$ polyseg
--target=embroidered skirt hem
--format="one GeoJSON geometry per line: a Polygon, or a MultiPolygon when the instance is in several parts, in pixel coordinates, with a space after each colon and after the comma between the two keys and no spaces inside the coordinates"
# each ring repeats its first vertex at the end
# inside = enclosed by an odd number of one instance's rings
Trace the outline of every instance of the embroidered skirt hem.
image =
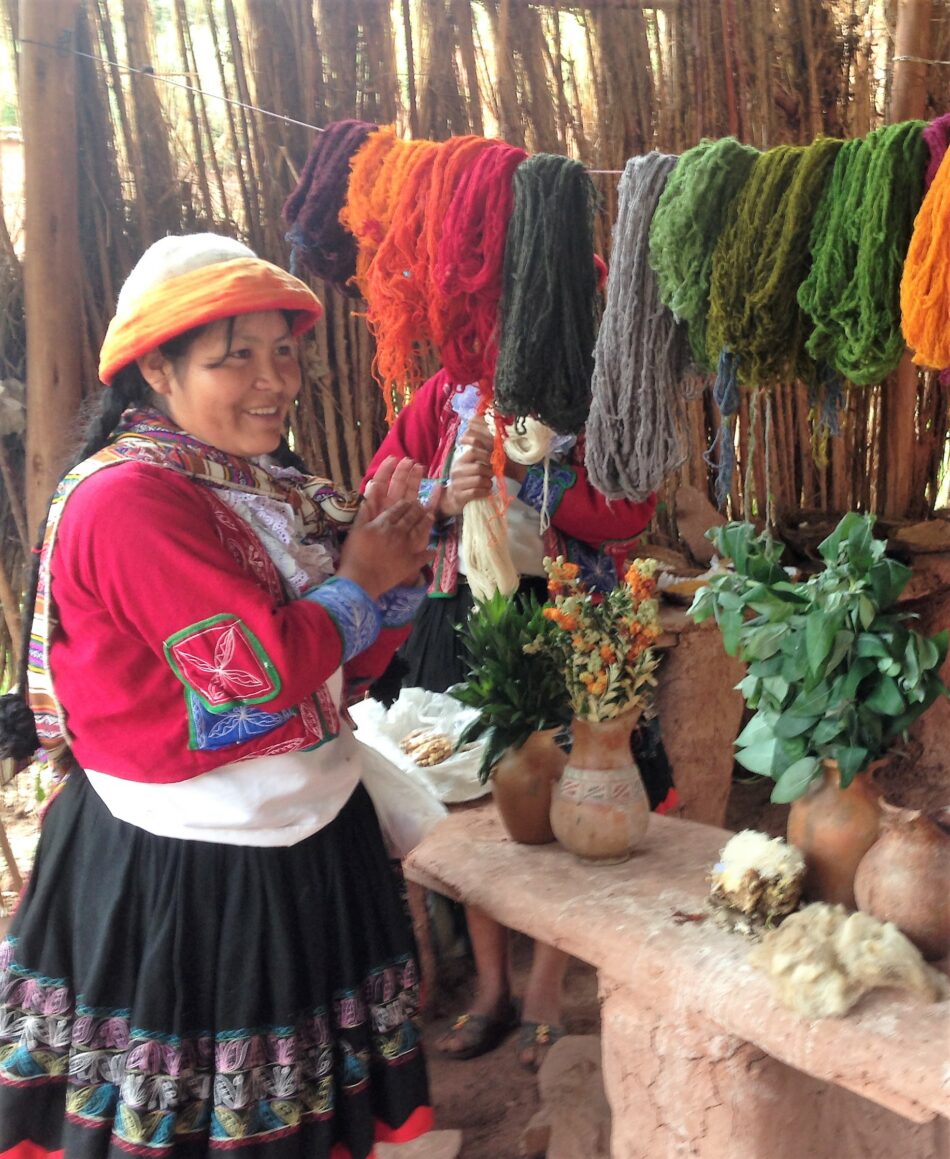
{"type": "Polygon", "coordinates": [[[375,1140],[405,1141],[429,1129],[432,1118],[419,1032],[419,978],[411,932],[369,798],[360,786],[332,824],[295,846],[251,848],[157,837],[112,817],[82,774],[74,774],[48,810],[30,882],[0,952],[0,1156],[9,1159],[112,1159],[133,1154],[163,1159],[191,1159],[235,1149],[245,1159],[370,1159],[375,1140]]]}

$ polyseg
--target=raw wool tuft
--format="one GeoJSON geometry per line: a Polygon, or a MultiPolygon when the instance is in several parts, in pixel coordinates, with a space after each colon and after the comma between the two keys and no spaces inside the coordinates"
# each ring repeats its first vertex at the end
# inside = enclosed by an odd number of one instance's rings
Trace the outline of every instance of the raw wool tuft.
{"type": "Polygon", "coordinates": [[[613,235],[612,268],[607,290],[607,300],[595,350],[591,408],[586,431],[585,463],[590,480],[607,498],[640,501],[657,488],[667,476],[685,461],[688,453],[685,407],[681,381],[690,361],[686,330],[660,301],[657,280],[648,260],[650,229],[655,209],[677,158],[656,152],[629,160],[619,183],[619,212],[613,235]]]}
{"type": "Polygon", "coordinates": [[[499,349],[495,373],[495,398],[499,411],[516,416],[533,415],[559,433],[578,433],[585,422],[589,408],[595,334],[596,275],[593,246],[593,216],[596,193],[591,179],[581,164],[565,157],[541,153],[527,158],[514,172],[514,202],[505,249],[499,349]]]}
{"type": "Polygon", "coordinates": [[[924,199],[916,219],[904,266],[900,290],[903,337],[914,352],[914,363],[933,368],[950,367],[950,227],[950,165],[945,157],[924,199]]]}
{"type": "Polygon", "coordinates": [[[650,226],[650,261],[658,280],[660,298],[687,326],[694,362],[705,370],[713,368],[706,349],[706,333],[713,254],[720,235],[734,210],[734,203],[760,153],[753,148],[728,137],[717,141],[706,140],[684,153],[666,182],[650,226]]]}
{"type": "Polygon", "coordinates": [[[323,131],[317,133],[296,187],[284,205],[283,216],[289,230],[287,237],[291,244],[290,271],[297,275],[301,264],[314,275],[345,289],[356,270],[357,243],[353,235],[340,221],[340,212],[345,202],[352,158],[376,129],[374,125],[358,120],[343,120],[330,125],[323,131]]]}
{"type": "Polygon", "coordinates": [[[815,217],[809,245],[812,256],[812,271],[799,289],[798,302],[809,316],[813,330],[805,345],[816,362],[825,361],[847,380],[862,386],[881,382],[897,365],[905,349],[901,329],[901,274],[911,238],[914,216],[921,203],[927,148],[922,135],[924,121],[910,121],[877,129],[862,140],[848,141],[838,154],[830,182],[815,217]]]}
{"type": "Polygon", "coordinates": [[[442,364],[456,383],[478,382],[483,397],[491,393],[497,350],[497,329],[506,236],[513,205],[513,174],[528,155],[524,150],[499,141],[491,141],[461,176],[444,217],[436,258],[431,274],[435,291],[429,304],[429,318],[433,339],[439,347],[442,364]]]}
{"type": "Polygon", "coordinates": [[[883,923],[864,912],[848,913],[843,906],[817,903],[785,919],[779,928],[767,934],[749,955],[750,962],[768,974],[775,997],[790,1010],[808,1019],[844,1016],[868,991],[885,986],[903,989],[930,1003],[947,997],[950,990],[946,977],[925,963],[918,949],[891,923],[883,923]]]}

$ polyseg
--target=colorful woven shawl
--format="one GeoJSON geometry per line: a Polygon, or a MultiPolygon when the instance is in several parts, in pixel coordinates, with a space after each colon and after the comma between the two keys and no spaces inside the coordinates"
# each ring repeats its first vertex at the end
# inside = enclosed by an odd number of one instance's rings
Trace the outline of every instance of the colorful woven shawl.
{"type": "Polygon", "coordinates": [[[36,601],[34,607],[28,668],[29,702],[36,718],[37,732],[50,763],[68,772],[68,761],[64,761],[69,745],[64,713],[53,688],[49,659],[51,637],[56,625],[55,609],[50,598],[50,566],[58,528],[66,503],[78,486],[99,470],[129,462],[141,462],[172,470],[216,491],[235,491],[272,497],[290,505],[302,523],[306,540],[314,540],[336,529],[342,531],[352,522],[358,507],[358,497],[339,492],[329,480],[299,474],[288,479],[289,471],[271,469],[259,462],[227,454],[197,440],[175,426],[155,409],[127,410],[113,442],[69,471],[62,479],[52,499],[41,554],[36,601]]]}

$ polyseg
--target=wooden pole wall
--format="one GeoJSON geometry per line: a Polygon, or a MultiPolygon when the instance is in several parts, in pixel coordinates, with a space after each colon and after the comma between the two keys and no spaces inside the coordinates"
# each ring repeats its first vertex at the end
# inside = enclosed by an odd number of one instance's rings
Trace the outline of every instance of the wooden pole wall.
{"type": "MultiPolygon", "coordinates": [[[[906,351],[894,377],[884,388],[884,402],[882,454],[886,456],[884,476],[886,485],[882,506],[884,516],[897,517],[909,515],[914,500],[914,482],[917,453],[916,415],[919,372],[906,351]]],[[[926,65],[919,60],[901,58],[927,58],[930,40],[932,0],[898,0],[895,47],[889,121],[896,122],[925,117],[927,102],[926,65]]]]}
{"type": "Polygon", "coordinates": [[[32,42],[73,46],[81,0],[20,0],[20,105],[24,147],[25,246],[24,285],[27,344],[27,396],[26,475],[27,517],[31,535],[35,534],[63,467],[62,452],[71,442],[74,423],[81,401],[81,349],[76,337],[84,332],[81,293],[83,275],[80,258],[79,235],[76,118],[76,57],[32,42]]]}

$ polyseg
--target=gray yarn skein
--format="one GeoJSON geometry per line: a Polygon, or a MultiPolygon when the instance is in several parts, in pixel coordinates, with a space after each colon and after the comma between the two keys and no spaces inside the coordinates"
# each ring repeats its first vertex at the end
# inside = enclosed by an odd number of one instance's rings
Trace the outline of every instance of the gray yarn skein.
{"type": "Polygon", "coordinates": [[[691,365],[686,328],[660,300],[657,279],[649,263],[649,231],[656,206],[677,157],[653,152],[629,160],[618,184],[619,212],[613,235],[612,258],[606,304],[596,344],[592,386],[593,398],[586,431],[585,465],[592,484],[609,499],[644,500],[688,455],[684,378],[691,365]]]}

